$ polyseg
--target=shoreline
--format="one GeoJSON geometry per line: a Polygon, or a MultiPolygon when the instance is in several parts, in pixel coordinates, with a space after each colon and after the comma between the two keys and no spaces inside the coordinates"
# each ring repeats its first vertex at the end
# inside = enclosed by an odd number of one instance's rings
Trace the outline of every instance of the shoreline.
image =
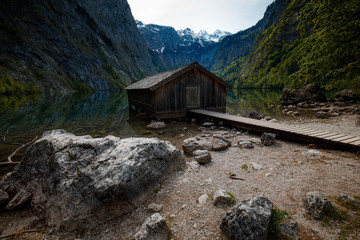
{"type": "MultiPolygon", "coordinates": [[[[159,191],[152,196],[144,205],[128,215],[113,220],[87,232],[77,233],[58,231],[51,235],[48,234],[51,228],[35,215],[29,206],[12,212],[3,212],[0,216],[0,229],[2,235],[11,233],[21,229],[29,229],[29,226],[38,226],[45,229],[39,232],[26,234],[26,239],[45,239],[71,238],[90,239],[94,237],[102,239],[128,239],[139,227],[146,217],[152,215],[147,209],[147,204],[154,203],[163,205],[163,210],[159,212],[166,220],[172,231],[174,240],[187,239],[224,239],[219,227],[219,223],[227,208],[215,207],[209,197],[201,206],[198,201],[199,197],[205,194],[210,196],[219,189],[224,189],[234,195],[238,201],[243,200],[254,195],[266,195],[280,209],[289,212],[292,218],[300,224],[300,234],[316,239],[335,239],[336,235],[331,228],[323,227],[320,222],[306,218],[305,211],[302,205],[302,199],[308,191],[321,191],[327,196],[336,196],[343,194],[351,196],[360,195],[360,183],[357,179],[360,174],[360,157],[353,153],[327,149],[316,149],[312,154],[306,145],[277,139],[274,146],[267,147],[261,144],[259,135],[242,131],[237,131],[236,136],[231,140],[232,146],[225,150],[217,152],[211,151],[212,161],[205,165],[198,165],[191,156],[183,155],[186,163],[182,169],[169,175],[159,187],[159,191]],[[240,139],[254,141],[255,149],[240,149],[236,144],[240,139]],[[244,181],[234,180],[227,177],[230,171],[245,179],[244,181]],[[260,165],[259,169],[251,169],[245,170],[241,167],[254,163],[260,165]]],[[[344,129],[349,129],[353,135],[359,135],[359,128],[355,124],[356,115],[343,115],[328,119],[305,119],[281,122],[286,124],[306,126],[329,131],[335,129],[340,132],[344,129]]],[[[202,133],[197,128],[201,125],[192,125],[186,122],[187,130],[182,124],[171,123],[179,127],[171,134],[165,135],[158,135],[160,139],[169,141],[180,150],[184,139],[198,135],[217,134],[218,129],[212,130],[208,129],[202,133]]]]}

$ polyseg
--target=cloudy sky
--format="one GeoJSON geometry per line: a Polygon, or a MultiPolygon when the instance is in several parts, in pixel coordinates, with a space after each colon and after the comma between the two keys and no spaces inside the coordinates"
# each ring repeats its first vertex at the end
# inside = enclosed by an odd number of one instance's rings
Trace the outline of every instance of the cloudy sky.
{"type": "Polygon", "coordinates": [[[217,29],[234,33],[252,26],[263,17],[266,7],[274,0],[127,0],[131,8],[134,18],[147,24],[152,23],[167,26],[171,26],[177,29],[183,29],[187,27],[192,28],[196,33],[200,30],[205,30],[212,34],[217,29]]]}

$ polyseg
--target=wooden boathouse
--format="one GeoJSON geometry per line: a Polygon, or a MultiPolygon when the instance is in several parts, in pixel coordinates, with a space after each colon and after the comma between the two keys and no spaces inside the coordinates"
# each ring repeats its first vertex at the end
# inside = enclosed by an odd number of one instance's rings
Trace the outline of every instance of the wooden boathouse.
{"type": "Polygon", "coordinates": [[[232,87],[221,79],[196,62],[190,64],[174,69],[147,77],[137,82],[126,87],[130,107],[140,108],[144,111],[153,115],[160,119],[186,117],[187,111],[193,109],[200,109],[209,110],[217,112],[226,112],[226,91],[232,87]]]}

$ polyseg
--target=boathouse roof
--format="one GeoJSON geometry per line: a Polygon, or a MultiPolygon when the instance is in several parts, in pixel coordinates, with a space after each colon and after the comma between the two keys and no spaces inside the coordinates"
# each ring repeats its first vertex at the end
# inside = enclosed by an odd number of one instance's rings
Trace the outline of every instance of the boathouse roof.
{"type": "Polygon", "coordinates": [[[148,89],[152,91],[153,91],[165,84],[171,81],[181,75],[195,68],[196,68],[202,71],[203,73],[208,75],[212,78],[216,80],[227,88],[232,88],[231,86],[221,79],[214,74],[209,71],[198,63],[194,62],[174,69],[163,72],[150,76],[147,77],[126,87],[125,90],[129,90],[148,89]]]}

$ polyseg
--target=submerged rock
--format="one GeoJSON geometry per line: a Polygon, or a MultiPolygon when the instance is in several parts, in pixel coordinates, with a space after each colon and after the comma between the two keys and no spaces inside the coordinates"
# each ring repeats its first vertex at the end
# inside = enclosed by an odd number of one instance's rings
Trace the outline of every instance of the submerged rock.
{"type": "Polygon", "coordinates": [[[329,112],[321,111],[317,111],[315,114],[315,115],[317,118],[326,119],[330,118],[331,114],[329,112]]]}
{"type": "Polygon", "coordinates": [[[159,140],[155,138],[132,138],[122,139],[112,136],[101,138],[93,138],[89,136],[76,136],[63,130],[54,130],[56,131],[45,132],[42,137],[27,149],[21,162],[12,173],[3,178],[0,182],[0,188],[6,191],[13,189],[19,194],[24,191],[31,194],[31,205],[40,215],[44,217],[49,225],[59,227],[63,226],[67,230],[91,228],[115,217],[129,213],[142,203],[165,174],[180,164],[182,159],[181,152],[168,142],[159,140]]]}
{"type": "Polygon", "coordinates": [[[222,220],[220,227],[224,234],[230,239],[245,239],[243,240],[263,239],[263,240],[267,239],[270,220],[272,212],[273,204],[268,198],[261,196],[255,196],[255,197],[242,201],[237,204],[228,211],[226,213],[222,220]]]}
{"type": "Polygon", "coordinates": [[[147,129],[151,129],[155,130],[158,129],[162,129],[166,128],[166,126],[165,122],[161,121],[154,121],[147,125],[147,129]]]}

